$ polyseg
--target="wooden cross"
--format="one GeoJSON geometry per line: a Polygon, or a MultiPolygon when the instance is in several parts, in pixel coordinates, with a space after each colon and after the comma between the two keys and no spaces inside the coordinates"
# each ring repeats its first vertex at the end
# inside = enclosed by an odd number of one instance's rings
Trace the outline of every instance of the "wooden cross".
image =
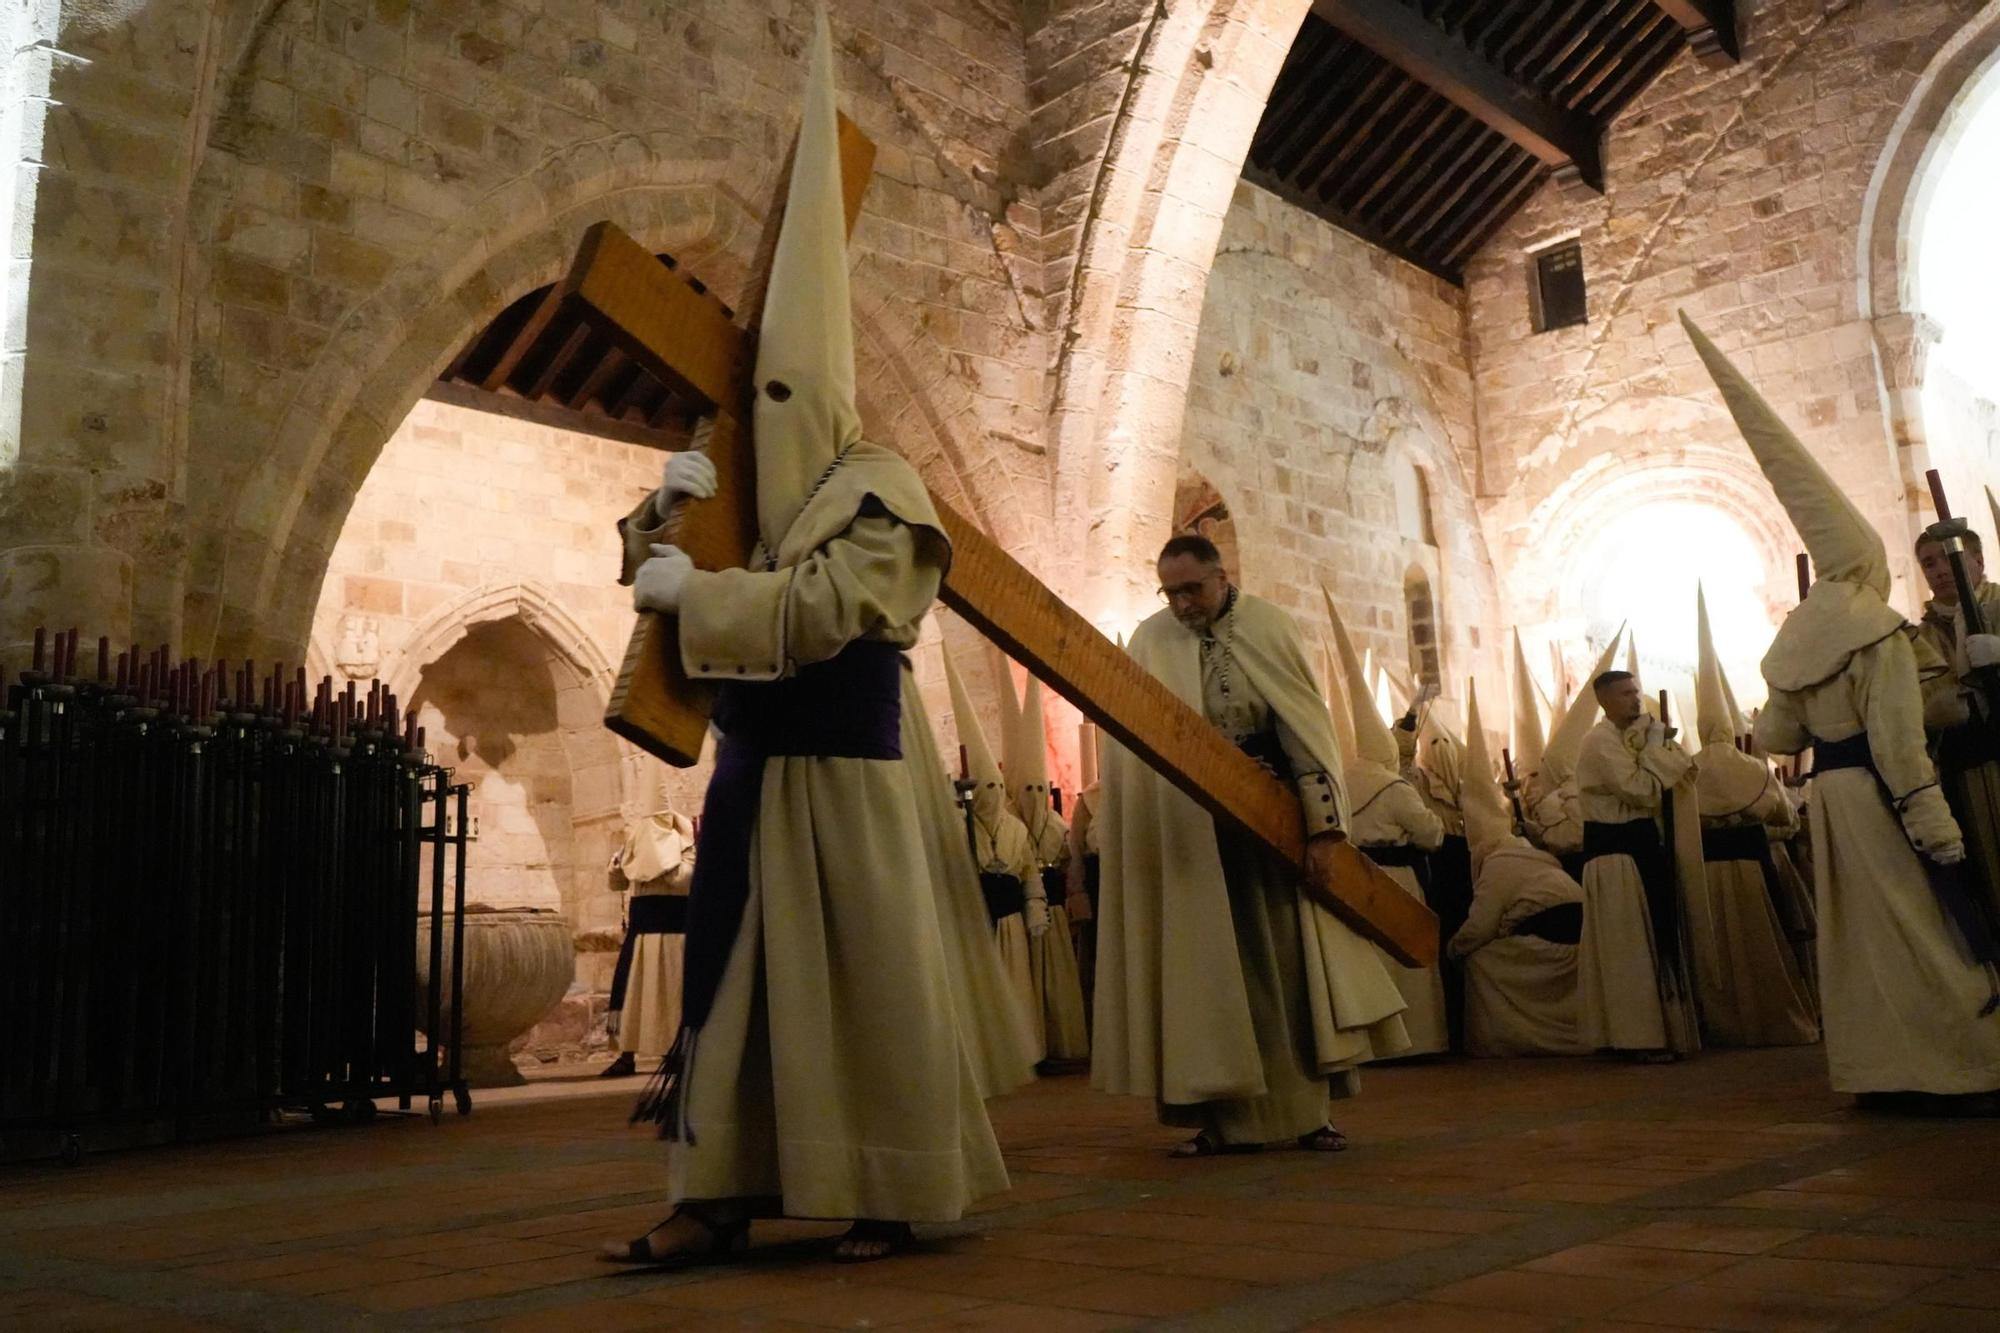
{"type": "MultiPolygon", "coordinates": [[[[1303,820],[1297,797],[1037,580],[976,526],[932,496],[955,555],[940,596],[944,602],[1091,719],[1213,814],[1238,826],[1297,865],[1304,860],[1303,820]]],[[[748,563],[757,534],[750,407],[759,293],[746,300],[744,325],[687,275],[665,264],[607,221],[588,230],[567,278],[554,286],[534,317],[548,327],[574,329],[576,320],[613,340],[619,351],[707,412],[695,441],[718,467],[719,493],[709,501],[681,505],[669,537],[702,569],[737,568],[748,563]]],[[[643,612],[619,675],[606,721],[611,730],[677,767],[695,763],[706,730],[711,692],[682,672],[675,627],[669,618],[643,612]]],[[[1429,965],[1438,954],[1438,920],[1351,844],[1343,842],[1333,882],[1309,888],[1330,911],[1406,965],[1429,965]]],[[[842,116],[840,138],[844,193],[850,232],[873,164],[874,146],[842,116]]],[[[783,209],[781,199],[770,209],[753,281],[762,282],[783,209]]]]}

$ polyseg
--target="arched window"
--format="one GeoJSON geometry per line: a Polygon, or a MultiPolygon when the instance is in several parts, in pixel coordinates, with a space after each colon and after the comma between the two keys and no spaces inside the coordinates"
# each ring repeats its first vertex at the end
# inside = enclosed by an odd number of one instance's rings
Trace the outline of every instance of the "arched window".
{"type": "Polygon", "coordinates": [[[1405,458],[1398,458],[1394,463],[1393,481],[1396,515],[1399,534],[1406,539],[1430,546],[1437,546],[1433,516],[1431,489],[1426,470],[1405,458]]]}
{"type": "Polygon", "coordinates": [[[1405,573],[1404,584],[1409,654],[1412,671],[1419,685],[1442,686],[1441,655],[1441,626],[1429,577],[1421,567],[1413,565],[1405,573]]]}

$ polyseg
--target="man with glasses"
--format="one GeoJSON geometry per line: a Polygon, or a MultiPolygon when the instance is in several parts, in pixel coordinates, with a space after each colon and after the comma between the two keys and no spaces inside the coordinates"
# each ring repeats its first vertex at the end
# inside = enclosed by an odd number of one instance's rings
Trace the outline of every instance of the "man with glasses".
{"type": "MultiPolygon", "coordinates": [[[[1222,825],[1126,749],[1106,740],[1103,766],[1102,867],[1092,1083],[1107,1092],[1154,1097],[1162,1123],[1198,1131],[1176,1154],[1188,1158],[1290,1143],[1312,1151],[1340,1151],[1347,1141],[1327,1120],[1328,1098],[1353,1095],[1356,1065],[1408,1050],[1401,996],[1376,950],[1300,891],[1299,872],[1248,837],[1222,825]]],[[[1285,611],[1234,588],[1212,542],[1187,534],[1166,543],[1157,568],[1165,609],[1137,627],[1131,655],[1247,753],[1297,789],[1306,815],[1308,874],[1324,875],[1347,819],[1338,778],[1343,763],[1297,627],[1285,611]]]]}

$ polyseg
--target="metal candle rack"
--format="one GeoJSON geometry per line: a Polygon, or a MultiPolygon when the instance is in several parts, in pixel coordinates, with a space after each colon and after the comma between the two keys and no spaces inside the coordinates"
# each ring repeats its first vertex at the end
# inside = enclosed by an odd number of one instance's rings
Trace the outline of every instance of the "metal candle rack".
{"type": "Polygon", "coordinates": [[[443,932],[432,931],[428,992],[418,995],[413,952],[426,860],[431,920],[451,919],[454,997],[462,958],[468,788],[424,755],[422,731],[378,683],[365,696],[324,679],[309,691],[305,671],[203,662],[97,642],[93,674],[79,673],[77,633],[36,633],[33,664],[7,689],[0,715],[0,1011],[14,1017],[17,1046],[0,1065],[0,1160],[57,1154],[73,1162],[86,1145],[160,1142],[249,1130],[297,1110],[318,1119],[372,1117],[376,1098],[427,1098],[434,1120],[451,1092],[462,1115],[471,1104],[458,1064],[460,1018],[444,1010],[443,932]],[[417,1037],[420,1002],[432,1035],[417,1037]]]}

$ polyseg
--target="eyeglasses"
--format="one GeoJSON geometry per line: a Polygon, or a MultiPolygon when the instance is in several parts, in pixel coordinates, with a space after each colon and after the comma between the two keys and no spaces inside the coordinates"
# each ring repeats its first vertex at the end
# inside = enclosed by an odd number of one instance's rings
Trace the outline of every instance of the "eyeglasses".
{"type": "Polygon", "coordinates": [[[1171,586],[1163,586],[1157,589],[1158,594],[1161,599],[1168,602],[1197,598],[1209,582],[1223,574],[1222,569],[1216,569],[1194,581],[1171,586]]]}

